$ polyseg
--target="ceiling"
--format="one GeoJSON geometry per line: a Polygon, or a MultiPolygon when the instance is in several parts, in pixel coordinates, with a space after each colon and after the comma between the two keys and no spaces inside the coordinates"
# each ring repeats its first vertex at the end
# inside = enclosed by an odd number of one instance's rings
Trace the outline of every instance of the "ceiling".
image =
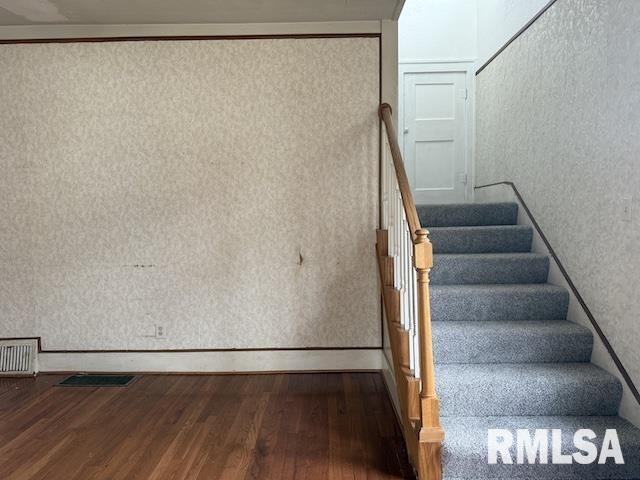
{"type": "Polygon", "coordinates": [[[39,25],[103,25],[126,24],[268,23],[353,21],[391,19],[397,19],[404,0],[0,0],[0,26],[39,25]]]}

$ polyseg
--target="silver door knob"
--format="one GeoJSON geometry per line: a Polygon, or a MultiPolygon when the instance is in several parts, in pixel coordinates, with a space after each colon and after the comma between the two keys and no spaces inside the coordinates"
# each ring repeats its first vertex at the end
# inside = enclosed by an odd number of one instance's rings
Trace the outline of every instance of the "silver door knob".
{"type": "Polygon", "coordinates": [[[409,133],[409,129],[407,128],[404,129],[404,134],[408,134],[409,133]]]}

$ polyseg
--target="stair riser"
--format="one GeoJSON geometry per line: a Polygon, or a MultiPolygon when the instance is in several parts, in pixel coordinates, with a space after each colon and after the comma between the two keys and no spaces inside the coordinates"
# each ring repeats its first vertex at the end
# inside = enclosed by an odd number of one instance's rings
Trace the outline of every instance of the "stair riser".
{"type": "MultiPolygon", "coordinates": [[[[594,338],[588,330],[573,331],[522,332],[515,329],[489,335],[484,331],[467,326],[455,329],[448,328],[457,322],[433,322],[433,331],[434,351],[436,363],[447,364],[479,363],[486,364],[519,363],[590,362],[594,338]]],[[[485,322],[469,322],[481,324],[485,322]]]]}
{"type": "Polygon", "coordinates": [[[478,256],[436,255],[434,259],[434,266],[430,274],[430,280],[433,285],[462,284],[523,284],[546,283],[549,269],[549,258],[542,256],[510,256],[506,258],[489,258],[485,256],[478,256]]]}
{"type": "Polygon", "coordinates": [[[487,227],[487,229],[473,228],[469,229],[453,228],[431,229],[429,237],[434,247],[434,252],[443,254],[452,253],[506,253],[511,252],[522,253],[531,251],[532,235],[532,229],[518,226],[513,228],[497,228],[487,227]]]}
{"type": "Polygon", "coordinates": [[[434,321],[501,320],[537,320],[541,319],[562,320],[566,318],[569,298],[567,291],[543,291],[537,292],[515,293],[501,291],[480,293],[449,289],[446,287],[434,285],[431,289],[431,316],[434,321]]]}
{"type": "Polygon", "coordinates": [[[616,415],[622,395],[621,385],[614,383],[592,383],[585,379],[579,384],[556,384],[549,382],[530,383],[527,387],[520,384],[517,377],[504,384],[491,384],[479,385],[475,383],[456,383],[441,381],[438,388],[442,416],[507,416],[528,415],[567,416],[616,415]]]}
{"type": "Polygon", "coordinates": [[[517,218],[518,206],[514,203],[501,203],[497,204],[471,204],[418,206],[418,212],[421,224],[427,228],[431,227],[450,226],[469,226],[492,225],[512,225],[517,223],[517,218]]]}

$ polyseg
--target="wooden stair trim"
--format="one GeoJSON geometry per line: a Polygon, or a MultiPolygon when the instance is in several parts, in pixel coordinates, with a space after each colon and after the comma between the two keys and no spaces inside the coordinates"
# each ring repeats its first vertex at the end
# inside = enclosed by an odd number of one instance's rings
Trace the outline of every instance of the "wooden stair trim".
{"type": "Polygon", "coordinates": [[[421,393],[420,380],[409,367],[409,333],[401,327],[399,316],[400,314],[399,291],[393,287],[394,259],[388,256],[388,231],[378,229],[376,249],[385,317],[386,317],[392,355],[392,364],[400,405],[401,425],[411,463],[417,471],[420,480],[442,480],[441,447],[445,434],[439,423],[439,404],[436,396],[423,397],[421,393]],[[430,426],[426,426],[425,418],[429,419],[430,426]]]}

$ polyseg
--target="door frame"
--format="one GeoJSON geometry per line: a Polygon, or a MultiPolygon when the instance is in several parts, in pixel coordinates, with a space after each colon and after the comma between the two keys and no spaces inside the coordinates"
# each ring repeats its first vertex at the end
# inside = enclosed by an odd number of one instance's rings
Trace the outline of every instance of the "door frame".
{"type": "Polygon", "coordinates": [[[465,86],[467,90],[467,100],[465,104],[465,119],[466,123],[465,134],[465,164],[467,172],[467,183],[465,187],[465,202],[472,202],[474,198],[475,170],[475,60],[468,59],[450,60],[417,60],[399,61],[398,96],[398,114],[397,118],[398,126],[398,140],[403,158],[407,158],[404,151],[404,115],[405,95],[404,86],[406,74],[435,73],[465,73],[465,86]]]}

